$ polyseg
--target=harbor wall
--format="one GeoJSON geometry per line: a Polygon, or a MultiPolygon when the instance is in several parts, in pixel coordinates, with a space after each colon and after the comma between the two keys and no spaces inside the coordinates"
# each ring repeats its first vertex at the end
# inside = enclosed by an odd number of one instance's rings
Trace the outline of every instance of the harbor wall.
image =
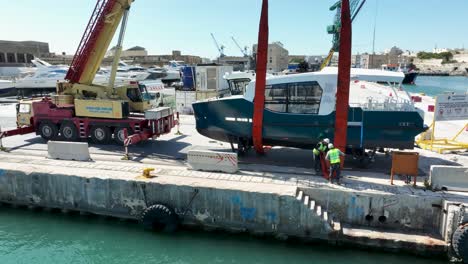
{"type": "Polygon", "coordinates": [[[417,230],[431,233],[438,232],[440,227],[442,206],[443,199],[440,195],[431,192],[431,195],[396,194],[346,190],[342,190],[308,187],[310,188],[301,188],[304,192],[319,203],[325,206],[326,210],[343,223],[347,223],[352,225],[391,229],[400,231],[405,229],[417,230]]]}
{"type": "Polygon", "coordinates": [[[20,164],[16,164],[18,168],[13,169],[0,166],[0,202],[36,207],[55,208],[72,211],[79,211],[122,218],[138,219],[145,208],[157,203],[171,206],[183,219],[181,223],[211,229],[221,229],[236,232],[251,232],[257,234],[269,234],[280,237],[298,237],[304,240],[311,239],[329,239],[330,230],[326,223],[299,200],[296,199],[296,187],[287,187],[281,186],[281,190],[272,191],[268,188],[263,190],[249,186],[237,187],[240,183],[232,183],[226,186],[194,183],[187,185],[149,180],[139,177],[131,177],[124,179],[117,173],[112,173],[115,177],[100,175],[98,170],[88,174],[96,176],[82,176],[79,169],[62,173],[39,172],[35,169],[27,168],[22,169],[20,164]]]}

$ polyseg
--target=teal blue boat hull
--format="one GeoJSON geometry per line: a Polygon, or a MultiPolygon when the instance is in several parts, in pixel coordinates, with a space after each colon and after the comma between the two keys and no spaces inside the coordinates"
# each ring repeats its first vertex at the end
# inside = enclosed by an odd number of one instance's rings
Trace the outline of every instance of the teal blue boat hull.
{"type": "MultiPolygon", "coordinates": [[[[347,141],[348,147],[361,149],[386,148],[413,149],[415,137],[427,129],[420,114],[416,111],[364,111],[360,108],[350,107],[349,112],[347,141]]],[[[196,128],[199,133],[205,136],[219,141],[235,143],[240,139],[251,142],[252,134],[253,103],[240,97],[232,97],[219,100],[196,102],[193,106],[196,122],[196,128]]],[[[304,148],[312,148],[320,139],[329,138],[333,141],[334,133],[335,112],[327,115],[280,113],[264,109],[263,141],[265,145],[304,148]]]]}

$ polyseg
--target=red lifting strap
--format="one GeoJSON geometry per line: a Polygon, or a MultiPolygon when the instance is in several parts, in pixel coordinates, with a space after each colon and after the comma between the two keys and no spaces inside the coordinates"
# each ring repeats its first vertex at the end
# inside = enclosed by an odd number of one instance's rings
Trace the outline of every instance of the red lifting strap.
{"type": "Polygon", "coordinates": [[[336,117],[335,126],[334,145],[345,153],[347,134],[347,127],[349,104],[350,75],[351,65],[351,45],[352,39],[351,24],[349,0],[342,0],[341,13],[340,47],[339,48],[338,76],[336,100],[336,117]]]}
{"type": "Polygon", "coordinates": [[[266,72],[267,67],[268,37],[269,32],[268,23],[268,0],[263,0],[262,7],[259,29],[257,52],[256,71],[255,98],[254,99],[253,126],[252,131],[254,148],[259,153],[264,153],[262,138],[264,105],[265,101],[266,72]]]}
{"type": "Polygon", "coordinates": [[[328,162],[325,158],[325,154],[324,153],[320,153],[320,160],[322,172],[323,177],[328,180],[329,178],[329,166],[328,162]]]}

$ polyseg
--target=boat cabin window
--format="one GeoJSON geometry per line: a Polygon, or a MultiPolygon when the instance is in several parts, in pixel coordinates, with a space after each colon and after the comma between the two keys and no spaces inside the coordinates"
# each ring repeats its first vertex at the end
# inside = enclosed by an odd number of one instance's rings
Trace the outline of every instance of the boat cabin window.
{"type": "Polygon", "coordinates": [[[287,84],[277,84],[270,86],[266,86],[265,93],[265,108],[276,112],[287,112],[287,88],[288,88],[287,84]]]}
{"type": "Polygon", "coordinates": [[[238,79],[228,80],[228,82],[231,92],[232,95],[240,95],[245,93],[247,85],[249,84],[251,80],[248,78],[244,78],[246,79],[238,79]]]}
{"type": "Polygon", "coordinates": [[[282,84],[277,84],[265,87],[265,108],[277,112],[301,114],[318,114],[323,90],[317,82],[313,81],[314,82],[306,82],[282,84]]]}

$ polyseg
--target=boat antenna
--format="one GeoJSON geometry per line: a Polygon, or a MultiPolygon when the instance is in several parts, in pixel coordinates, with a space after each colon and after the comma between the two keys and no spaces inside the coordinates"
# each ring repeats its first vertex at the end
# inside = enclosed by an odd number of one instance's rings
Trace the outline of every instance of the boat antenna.
{"type": "Polygon", "coordinates": [[[370,60],[371,60],[369,64],[367,68],[369,68],[369,65],[372,67],[373,67],[374,58],[375,54],[375,44],[376,26],[377,19],[378,5],[378,0],[376,0],[376,7],[374,21],[373,35],[372,46],[372,56],[370,56],[370,60]]]}
{"type": "Polygon", "coordinates": [[[376,27],[377,18],[378,8],[378,2],[380,1],[376,0],[376,7],[374,20],[373,37],[372,50],[372,54],[375,55],[375,43],[376,27]]]}

